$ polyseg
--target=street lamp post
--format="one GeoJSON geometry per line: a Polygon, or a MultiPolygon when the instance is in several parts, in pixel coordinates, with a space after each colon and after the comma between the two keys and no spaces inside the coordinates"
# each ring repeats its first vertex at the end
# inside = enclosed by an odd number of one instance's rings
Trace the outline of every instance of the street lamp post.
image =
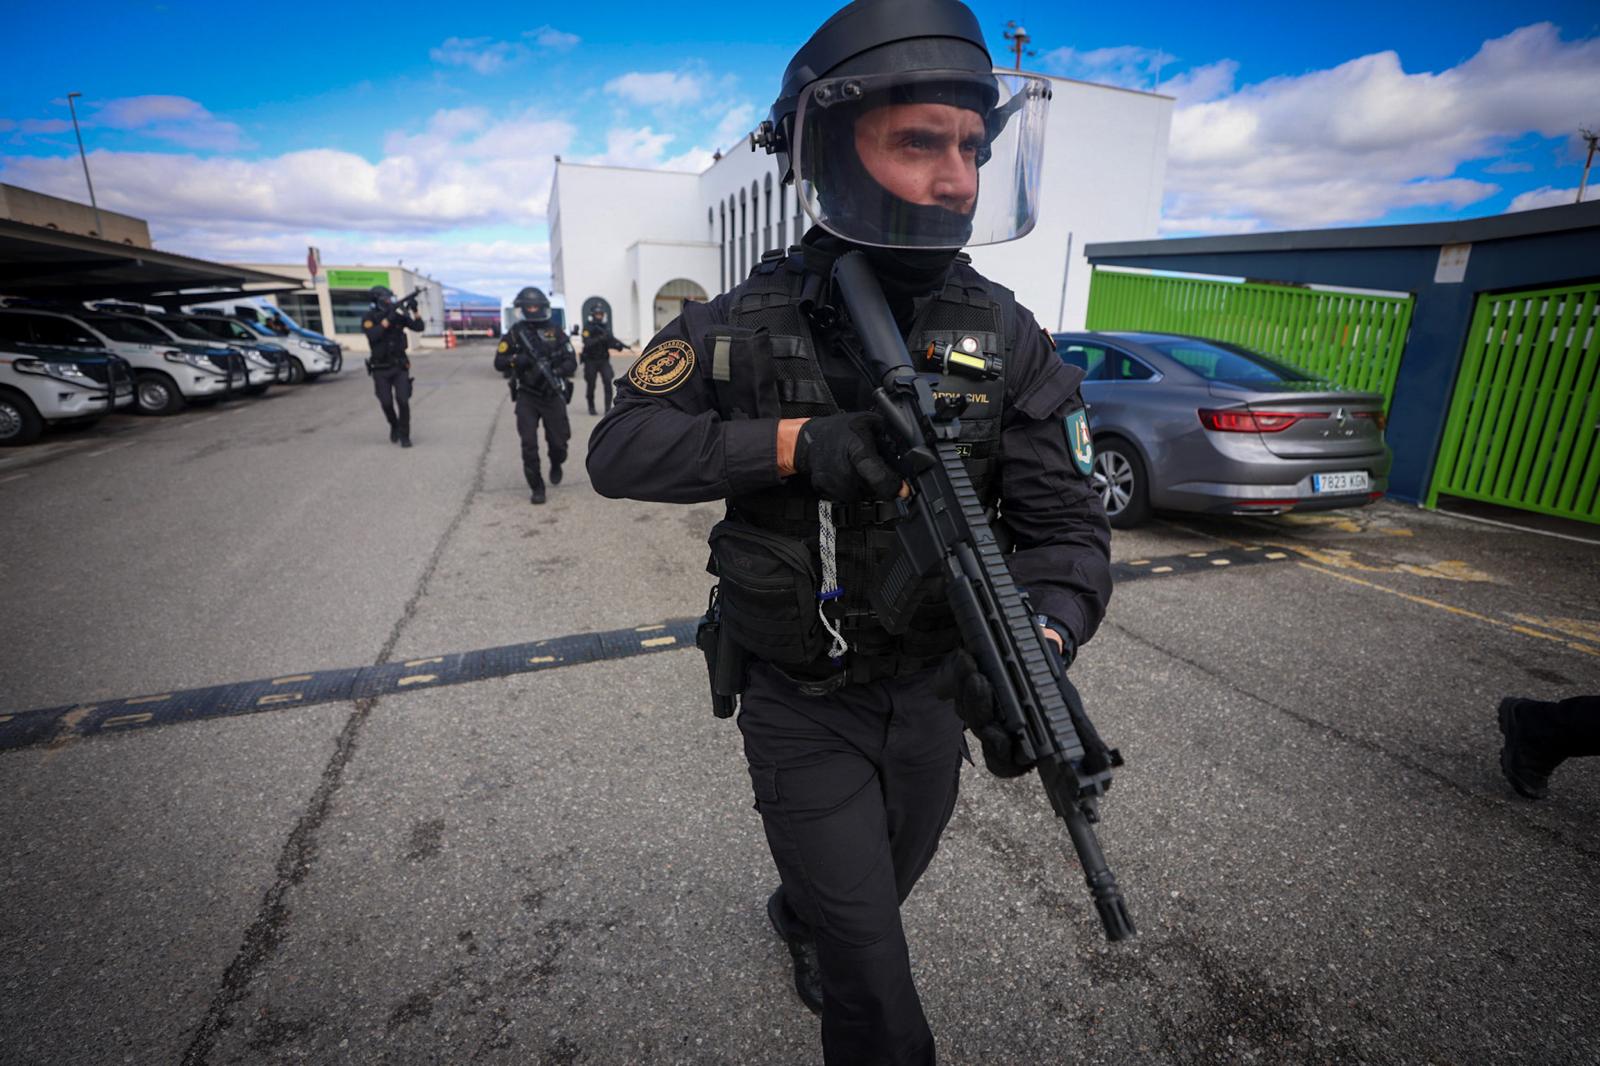
{"type": "Polygon", "coordinates": [[[1580,133],[1587,143],[1587,156],[1575,203],[1581,203],[1584,197],[1591,167],[1596,151],[1597,143],[1600,139],[1600,135],[1588,129],[1580,129],[1580,133]]]}
{"type": "Polygon", "coordinates": [[[80,151],[80,155],[93,211],[95,216],[96,236],[102,239],[107,239],[98,208],[87,162],[86,154],[73,100],[83,94],[76,92],[70,92],[67,96],[75,133],[80,151]]]}

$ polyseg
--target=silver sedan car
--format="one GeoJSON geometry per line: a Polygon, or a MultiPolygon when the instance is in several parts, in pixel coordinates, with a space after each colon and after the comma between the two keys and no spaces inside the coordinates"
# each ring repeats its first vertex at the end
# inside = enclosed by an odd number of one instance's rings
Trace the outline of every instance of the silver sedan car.
{"type": "Polygon", "coordinates": [[[1094,443],[1093,476],[1112,526],[1126,528],[1145,522],[1155,509],[1218,514],[1268,514],[1367,505],[1385,493],[1392,456],[1383,438],[1385,419],[1381,394],[1348,390],[1314,378],[1266,356],[1227,343],[1174,334],[1131,332],[1054,333],[1058,356],[1087,372],[1082,388],[1094,443]]]}

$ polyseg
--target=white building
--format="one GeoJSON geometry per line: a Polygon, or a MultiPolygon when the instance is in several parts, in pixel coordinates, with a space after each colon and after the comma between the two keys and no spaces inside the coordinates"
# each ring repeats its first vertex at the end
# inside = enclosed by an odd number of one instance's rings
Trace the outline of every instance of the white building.
{"type": "MultiPolygon", "coordinates": [[[[810,224],[799,208],[792,188],[779,183],[775,156],[753,151],[743,141],[699,175],[557,161],[548,210],[554,287],[574,308],[589,296],[600,295],[612,304],[618,338],[641,344],[679,312],[684,298],[705,299],[742,281],[765,250],[792,245],[810,224]]],[[[1034,232],[1014,242],[970,249],[977,269],[1010,288],[1048,330],[1082,328],[1087,303],[1089,271],[1081,250],[1090,242],[1144,239],[1157,236],[1173,103],[1171,97],[1051,77],[1053,92],[1047,128],[1040,216],[1034,232]]]]}
{"type": "Polygon", "coordinates": [[[375,285],[387,286],[400,299],[418,289],[418,312],[424,323],[423,336],[437,338],[444,333],[446,308],[442,284],[435,279],[399,265],[388,266],[358,265],[323,266],[314,277],[306,263],[251,267],[300,280],[304,288],[267,297],[301,325],[363,353],[366,349],[365,335],[360,326],[370,302],[368,290],[375,285]]]}

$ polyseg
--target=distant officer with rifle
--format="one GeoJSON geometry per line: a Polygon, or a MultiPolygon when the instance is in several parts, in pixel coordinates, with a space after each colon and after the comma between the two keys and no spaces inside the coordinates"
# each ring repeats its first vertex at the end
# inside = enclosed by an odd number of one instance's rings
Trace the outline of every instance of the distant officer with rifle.
{"type": "Polygon", "coordinates": [[[409,369],[407,329],[420,332],[424,323],[416,313],[420,288],[398,302],[390,289],[380,285],[369,289],[371,304],[362,324],[371,352],[365,366],[373,381],[376,394],[390,429],[390,440],[405,448],[411,448],[409,402],[412,392],[412,380],[409,369]]]}
{"type": "Polygon", "coordinates": [[[595,403],[595,384],[597,376],[601,379],[605,412],[610,412],[613,400],[613,371],[610,361],[610,352],[624,350],[625,346],[612,335],[606,310],[600,306],[591,307],[582,329],[582,342],[581,359],[584,373],[588,414],[597,414],[595,403]]]}
{"type": "Polygon", "coordinates": [[[591,434],[587,469],[603,496],[686,503],[726,499],[727,515],[709,534],[717,587],[698,639],[711,672],[714,712],[738,717],[754,793],[781,884],[767,901],[767,916],[793,959],[798,997],[819,1015],[826,1063],[934,1063],[934,1041],[914,987],[899,908],[930,862],[955,803],[964,725],[980,740],[988,769],[1005,777],[1035,771],[1075,848],[1108,938],[1133,936],[1133,925],[1091,827],[1119,756],[1099,740],[1064,672],[1101,622],[1111,593],[1108,524],[1095,489],[1080,370],[1064,364],[1031,314],[1004,288],[975,271],[959,249],[1023,237],[1036,219],[1049,81],[993,68],[977,18],[958,0],[858,0],[831,17],[794,56],[769,117],[751,140],[774,154],[814,225],[795,254],[768,252],[743,284],[705,304],[693,304],[656,336],[619,385],[617,403],[591,434]]]}
{"type": "Polygon", "coordinates": [[[541,472],[537,433],[542,420],[549,455],[551,484],[560,484],[571,431],[566,409],[573,390],[572,377],[576,371],[576,357],[567,335],[552,323],[549,300],[539,288],[524,287],[513,301],[521,314],[498,346],[494,362],[496,369],[509,375],[520,441],[523,466],[532,504],[545,504],[547,495],[541,472]]]}

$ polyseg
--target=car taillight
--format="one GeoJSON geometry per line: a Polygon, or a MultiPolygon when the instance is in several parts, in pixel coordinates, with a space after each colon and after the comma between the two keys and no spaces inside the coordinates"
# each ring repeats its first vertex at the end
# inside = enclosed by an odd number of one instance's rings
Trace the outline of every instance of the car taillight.
{"type": "Polygon", "coordinates": [[[1385,430],[1387,422],[1386,414],[1381,411],[1358,411],[1353,413],[1354,417],[1374,420],[1376,428],[1381,432],[1385,430]]]}
{"type": "Polygon", "coordinates": [[[1198,414],[1203,426],[1208,429],[1223,432],[1252,432],[1269,433],[1280,432],[1302,419],[1319,419],[1328,417],[1325,412],[1273,412],[1236,409],[1225,410],[1199,409],[1198,414]]]}

